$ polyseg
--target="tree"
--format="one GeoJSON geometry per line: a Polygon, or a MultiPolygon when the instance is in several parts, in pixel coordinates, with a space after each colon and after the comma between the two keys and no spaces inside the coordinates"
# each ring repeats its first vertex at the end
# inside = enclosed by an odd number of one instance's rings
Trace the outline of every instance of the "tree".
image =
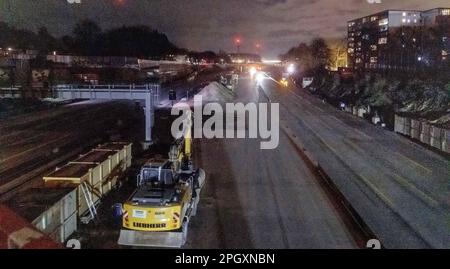
{"type": "Polygon", "coordinates": [[[324,40],[320,38],[315,38],[309,45],[305,43],[301,43],[296,47],[291,48],[287,53],[280,56],[283,61],[292,61],[296,62],[299,67],[301,73],[312,73],[312,75],[319,73],[323,73],[330,62],[331,53],[329,48],[324,40]]]}
{"type": "Polygon", "coordinates": [[[330,58],[331,52],[323,38],[315,38],[311,43],[310,47],[311,51],[311,55],[313,58],[315,62],[315,66],[318,67],[325,69],[329,64],[330,62],[330,58]]]}
{"type": "Polygon", "coordinates": [[[75,52],[84,55],[96,55],[99,49],[99,43],[100,37],[102,32],[100,27],[94,22],[89,20],[84,20],[77,24],[73,30],[74,40],[74,46],[73,48],[75,52]]]}
{"type": "Polygon", "coordinates": [[[132,26],[128,27],[124,26],[120,28],[111,30],[102,35],[102,47],[105,49],[101,52],[106,55],[123,56],[146,57],[158,57],[175,52],[177,48],[168,39],[166,35],[153,30],[146,26],[132,26]]]}
{"type": "Polygon", "coordinates": [[[59,41],[51,35],[48,31],[46,27],[42,27],[38,29],[37,37],[38,41],[36,49],[42,54],[47,54],[52,51],[58,50],[60,47],[59,41]]]}

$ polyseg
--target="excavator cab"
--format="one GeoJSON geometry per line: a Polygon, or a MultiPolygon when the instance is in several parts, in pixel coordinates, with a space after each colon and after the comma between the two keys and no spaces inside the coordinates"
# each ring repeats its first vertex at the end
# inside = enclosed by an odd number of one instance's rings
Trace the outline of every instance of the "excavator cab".
{"type": "Polygon", "coordinates": [[[171,165],[168,161],[164,162],[151,160],[142,167],[140,172],[137,176],[137,187],[144,186],[168,186],[173,185],[174,180],[174,176],[171,165]]]}

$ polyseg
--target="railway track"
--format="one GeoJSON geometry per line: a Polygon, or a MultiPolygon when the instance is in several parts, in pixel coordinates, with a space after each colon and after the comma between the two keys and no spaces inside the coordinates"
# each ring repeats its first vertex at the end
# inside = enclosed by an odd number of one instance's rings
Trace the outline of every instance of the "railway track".
{"type": "Polygon", "coordinates": [[[79,154],[102,141],[108,132],[126,127],[128,122],[133,122],[133,112],[129,106],[115,103],[108,103],[90,107],[82,106],[70,109],[65,108],[61,111],[42,113],[36,119],[36,123],[27,119],[23,120],[15,118],[19,121],[18,125],[10,122],[1,127],[0,148],[1,157],[0,166],[0,200],[6,199],[35,179],[39,179],[45,174],[79,154]],[[122,126],[116,125],[120,118],[122,126]],[[13,136],[10,132],[16,133],[13,136]],[[8,132],[4,132],[5,128],[8,132]]]}

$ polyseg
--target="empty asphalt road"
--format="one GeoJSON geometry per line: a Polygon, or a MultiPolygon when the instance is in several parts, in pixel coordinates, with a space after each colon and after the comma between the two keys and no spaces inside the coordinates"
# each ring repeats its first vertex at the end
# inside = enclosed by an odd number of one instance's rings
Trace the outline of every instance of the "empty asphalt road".
{"type": "MultiPolygon", "coordinates": [[[[286,134],[281,132],[279,147],[273,150],[260,150],[260,139],[204,139],[196,140],[196,162],[207,172],[207,183],[202,195],[198,214],[191,222],[187,248],[338,248],[353,248],[357,247],[352,234],[339,214],[335,206],[286,134]]],[[[234,101],[245,102],[269,102],[266,95],[256,88],[254,82],[245,78],[240,80],[234,101]]]]}
{"type": "Polygon", "coordinates": [[[449,201],[450,164],[449,160],[424,148],[397,134],[371,124],[364,120],[336,109],[304,91],[295,87],[281,89],[273,80],[265,80],[262,87],[272,100],[280,103],[281,124],[289,127],[326,172],[369,227],[387,248],[450,248],[450,220],[449,201]]]}

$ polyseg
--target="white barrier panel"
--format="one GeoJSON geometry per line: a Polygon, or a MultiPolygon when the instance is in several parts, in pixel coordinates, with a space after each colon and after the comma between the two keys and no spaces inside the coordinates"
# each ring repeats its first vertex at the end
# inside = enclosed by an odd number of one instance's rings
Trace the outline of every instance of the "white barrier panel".
{"type": "Polygon", "coordinates": [[[450,130],[444,130],[445,134],[444,138],[442,142],[442,150],[445,152],[450,153],[450,130]]]}
{"type": "Polygon", "coordinates": [[[415,139],[420,140],[421,124],[422,123],[418,120],[412,119],[411,122],[411,137],[415,139]]]}
{"type": "Polygon", "coordinates": [[[442,136],[442,132],[443,130],[437,127],[433,126],[431,128],[431,138],[430,142],[431,146],[440,149],[442,149],[442,142],[441,140],[442,136]]]}
{"type": "Polygon", "coordinates": [[[422,122],[421,125],[420,141],[425,144],[430,145],[430,129],[431,129],[429,124],[425,122],[422,122]]]}

